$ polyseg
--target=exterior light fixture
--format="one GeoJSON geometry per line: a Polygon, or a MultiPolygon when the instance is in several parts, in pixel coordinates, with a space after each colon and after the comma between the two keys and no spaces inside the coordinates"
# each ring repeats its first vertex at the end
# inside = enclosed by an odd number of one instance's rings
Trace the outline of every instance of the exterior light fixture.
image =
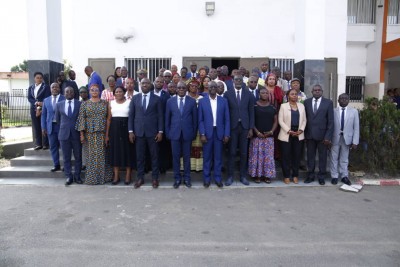
{"type": "Polygon", "coordinates": [[[206,12],[207,16],[210,16],[214,14],[215,8],[215,2],[206,2],[205,5],[206,12]]]}

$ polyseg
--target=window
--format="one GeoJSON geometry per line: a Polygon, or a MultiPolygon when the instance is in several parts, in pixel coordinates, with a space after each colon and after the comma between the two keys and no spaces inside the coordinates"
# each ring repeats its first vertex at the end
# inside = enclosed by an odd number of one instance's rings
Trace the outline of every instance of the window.
{"type": "Polygon", "coordinates": [[[154,81],[157,76],[158,78],[159,69],[163,68],[168,69],[170,69],[171,65],[171,58],[126,58],[125,61],[125,65],[128,69],[129,74],[127,75],[130,77],[134,77],[136,80],[136,72],[140,69],[146,69],[148,73],[148,78],[152,81],[154,81]]]}
{"type": "Polygon", "coordinates": [[[347,76],[346,79],[346,94],[348,94],[351,102],[361,102],[363,101],[364,91],[365,81],[365,77],[359,76],[347,76]]]}
{"type": "Polygon", "coordinates": [[[400,1],[398,0],[389,0],[388,10],[387,23],[387,24],[392,25],[396,24],[400,24],[400,18],[399,20],[400,15],[400,11],[399,7],[400,5],[400,1]]]}
{"type": "Polygon", "coordinates": [[[270,69],[274,67],[279,67],[281,70],[281,77],[283,77],[283,73],[286,71],[291,71],[293,76],[294,66],[294,59],[289,59],[275,58],[271,58],[270,57],[269,62],[270,69]]]}
{"type": "Polygon", "coordinates": [[[348,17],[348,24],[375,24],[376,4],[376,0],[348,0],[348,9],[347,13],[348,17]]]}

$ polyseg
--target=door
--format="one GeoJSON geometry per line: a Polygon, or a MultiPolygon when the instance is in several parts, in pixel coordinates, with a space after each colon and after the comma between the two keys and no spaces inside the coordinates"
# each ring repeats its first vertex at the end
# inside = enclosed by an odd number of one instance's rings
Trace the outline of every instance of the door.
{"type": "Polygon", "coordinates": [[[197,70],[204,66],[209,66],[207,67],[211,68],[211,58],[209,57],[183,57],[182,60],[182,66],[184,66],[188,68],[188,72],[190,72],[190,62],[195,62],[197,65],[197,70]]]}
{"type": "Polygon", "coordinates": [[[251,76],[252,69],[256,67],[260,69],[261,67],[261,63],[264,62],[269,62],[269,58],[267,57],[263,57],[265,58],[240,58],[240,66],[242,66],[246,68],[246,70],[249,70],[251,76]]]}
{"type": "Polygon", "coordinates": [[[337,58],[325,58],[325,82],[323,96],[332,100],[335,108],[337,105],[337,100],[338,96],[337,94],[338,90],[337,85],[338,85],[337,64],[337,58]]]}
{"type": "Polygon", "coordinates": [[[88,61],[89,65],[92,66],[93,70],[97,72],[100,76],[102,80],[105,89],[109,86],[106,82],[106,80],[109,75],[113,75],[115,70],[115,58],[89,58],[88,61]]]}

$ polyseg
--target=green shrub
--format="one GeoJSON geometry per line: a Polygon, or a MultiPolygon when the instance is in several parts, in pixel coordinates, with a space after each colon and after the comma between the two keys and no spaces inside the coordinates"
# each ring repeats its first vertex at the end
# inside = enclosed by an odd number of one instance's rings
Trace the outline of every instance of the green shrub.
{"type": "Polygon", "coordinates": [[[352,155],[356,165],[359,164],[366,170],[381,173],[385,173],[395,175],[400,173],[400,110],[397,110],[395,105],[386,98],[379,100],[375,98],[370,98],[365,100],[365,105],[364,109],[360,111],[360,146],[352,155]]]}

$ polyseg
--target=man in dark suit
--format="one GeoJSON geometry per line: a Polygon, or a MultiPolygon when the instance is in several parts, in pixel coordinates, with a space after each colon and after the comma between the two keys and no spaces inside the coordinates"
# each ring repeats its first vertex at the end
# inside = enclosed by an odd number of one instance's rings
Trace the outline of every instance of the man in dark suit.
{"type": "Polygon", "coordinates": [[[125,88],[126,88],[126,81],[129,77],[128,76],[128,71],[126,67],[124,66],[122,66],[121,69],[121,77],[119,77],[116,81],[116,87],[121,86],[125,88]]]}
{"type": "MultiPolygon", "coordinates": [[[[160,173],[164,174],[169,167],[170,169],[171,163],[171,154],[172,156],[171,148],[171,144],[167,138],[163,138],[163,139],[159,144],[159,165],[160,173]]],[[[161,77],[157,77],[154,82],[154,94],[160,97],[162,104],[163,114],[165,114],[167,102],[170,97],[169,93],[168,92],[163,90],[164,79],[161,77]]]]}
{"type": "Polygon", "coordinates": [[[214,81],[209,81],[209,95],[199,100],[199,130],[201,142],[203,143],[203,184],[205,188],[209,188],[211,181],[211,164],[213,159],[214,173],[214,178],[215,182],[218,187],[223,187],[221,173],[222,167],[223,145],[224,144],[228,143],[230,135],[230,123],[229,110],[227,102],[223,97],[217,95],[217,83],[214,81]]]}
{"type": "Polygon", "coordinates": [[[234,80],[235,90],[229,90],[223,95],[227,99],[230,113],[230,138],[228,164],[228,177],[225,183],[226,187],[233,183],[234,164],[237,147],[239,143],[240,159],[240,181],[245,185],[249,185],[249,181],[247,179],[247,170],[248,164],[247,160],[248,154],[248,139],[253,136],[254,120],[254,108],[255,98],[246,87],[242,87],[243,80],[241,75],[235,75],[234,80]]]}
{"type": "Polygon", "coordinates": [[[249,90],[254,97],[255,97],[255,101],[259,100],[259,93],[260,89],[264,88],[266,88],[258,84],[259,77],[255,75],[253,75],[249,77],[248,82],[248,86],[249,90]]]}
{"type": "Polygon", "coordinates": [[[197,78],[199,77],[199,73],[197,71],[197,63],[195,62],[190,62],[190,72],[187,72],[186,77],[188,79],[193,78],[191,77],[197,78]]]}
{"type": "Polygon", "coordinates": [[[75,126],[79,113],[81,102],[75,99],[74,98],[74,89],[71,87],[67,87],[65,90],[65,94],[66,100],[61,101],[57,103],[56,108],[56,121],[60,128],[58,134],[58,138],[61,144],[61,148],[63,153],[64,165],[64,171],[66,178],[65,185],[70,185],[74,181],[79,184],[83,184],[80,176],[82,164],[82,154],[80,138],[80,133],[75,128],[75,126]],[[71,166],[71,158],[72,152],[75,160],[74,175],[72,175],[71,166]]]}
{"type": "Polygon", "coordinates": [[[42,139],[41,116],[43,102],[45,98],[51,95],[50,89],[48,85],[44,83],[43,78],[43,74],[40,72],[35,72],[34,77],[35,83],[28,88],[28,100],[30,103],[30,113],[32,121],[32,126],[34,134],[35,141],[35,145],[34,150],[44,149],[48,149],[49,145],[47,135],[42,139]]]}
{"type": "Polygon", "coordinates": [[[51,155],[53,162],[54,167],[50,170],[53,172],[61,170],[59,159],[59,142],[58,138],[59,126],[56,122],[55,112],[56,108],[56,103],[65,99],[65,97],[60,94],[60,88],[58,83],[51,83],[51,96],[44,99],[43,106],[41,121],[42,135],[48,137],[50,145],[50,149],[51,155]]]}
{"type": "Polygon", "coordinates": [[[163,116],[161,99],[152,92],[150,92],[150,79],[143,78],[141,82],[142,93],[136,94],[131,101],[129,109],[129,118],[128,122],[129,138],[131,143],[136,142],[137,164],[137,180],[133,187],[138,188],[144,183],[145,163],[145,156],[146,146],[148,146],[150,152],[152,164],[152,184],[153,188],[157,188],[159,184],[158,178],[159,174],[159,164],[158,160],[159,154],[158,142],[161,142],[164,128],[164,116],[163,116]]]}
{"type": "Polygon", "coordinates": [[[70,86],[71,87],[74,89],[75,100],[76,99],[80,100],[79,99],[79,90],[77,85],[75,81],[71,80],[67,80],[65,79],[65,75],[64,71],[60,71],[59,74],[59,80],[61,84],[60,85],[60,94],[64,96],[65,96],[65,89],[70,86]]]}
{"type": "Polygon", "coordinates": [[[319,171],[317,175],[320,186],[325,184],[327,157],[327,151],[331,144],[334,123],[333,118],[333,102],[329,99],[322,97],[323,91],[321,85],[313,85],[312,92],[313,97],[305,100],[304,102],[307,118],[307,123],[305,131],[305,137],[307,144],[307,155],[308,175],[304,182],[305,183],[310,183],[314,181],[315,177],[315,159],[317,150],[318,150],[319,162],[319,171]]]}
{"type": "Polygon", "coordinates": [[[185,82],[179,82],[177,86],[177,96],[168,99],[165,116],[165,129],[167,138],[171,140],[173,163],[174,177],[175,181],[173,185],[174,189],[180,186],[182,179],[180,171],[180,158],[182,154],[184,165],[184,173],[183,177],[184,183],[189,189],[191,187],[190,166],[190,153],[192,141],[196,138],[198,118],[196,101],[192,98],[186,95],[187,88],[185,82]]]}

